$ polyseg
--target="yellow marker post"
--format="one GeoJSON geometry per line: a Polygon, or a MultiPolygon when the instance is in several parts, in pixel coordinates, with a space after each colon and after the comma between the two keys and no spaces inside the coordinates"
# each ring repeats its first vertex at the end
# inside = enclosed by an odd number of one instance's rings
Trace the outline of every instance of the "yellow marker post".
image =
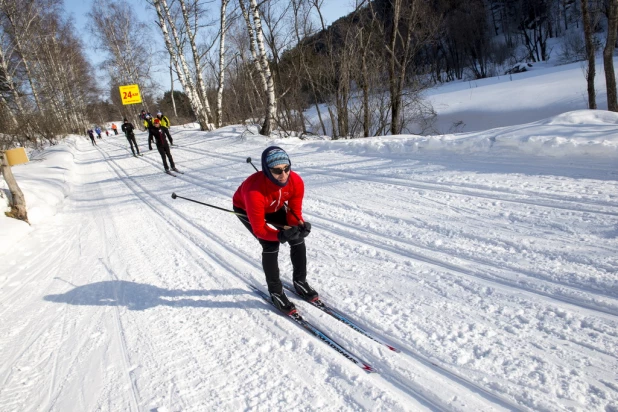
{"type": "Polygon", "coordinates": [[[141,94],[139,88],[137,84],[119,86],[120,94],[123,105],[142,103],[141,94]]]}
{"type": "MultiPolygon", "coordinates": [[[[7,158],[9,166],[17,165],[29,162],[26,152],[24,148],[20,147],[21,148],[10,149],[5,151],[7,158]]],[[[0,155],[1,157],[1,152],[0,155]]]]}

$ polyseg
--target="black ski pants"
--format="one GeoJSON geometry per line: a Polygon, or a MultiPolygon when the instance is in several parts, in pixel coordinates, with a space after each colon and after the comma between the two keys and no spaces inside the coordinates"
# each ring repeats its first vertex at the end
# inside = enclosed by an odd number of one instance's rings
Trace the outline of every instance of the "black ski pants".
{"type": "Polygon", "coordinates": [[[168,128],[166,127],[161,126],[161,129],[167,137],[167,140],[168,138],[170,144],[173,145],[173,140],[171,136],[168,128]]]}
{"type": "Polygon", "coordinates": [[[171,154],[169,145],[166,143],[162,145],[158,143],[157,148],[161,156],[165,170],[167,171],[171,168],[174,169],[175,165],[171,154]],[[167,158],[169,158],[169,162],[170,166],[168,166],[167,158]]]}
{"type": "MultiPolygon", "coordinates": [[[[280,273],[278,265],[278,255],[280,243],[256,238],[262,246],[262,264],[269,292],[274,293],[281,293],[283,289],[280,277],[280,273]]],[[[292,281],[306,281],[306,271],[307,262],[306,255],[306,248],[304,238],[300,238],[289,242],[290,246],[290,255],[293,268],[292,281]]],[[[266,214],[265,218],[267,221],[283,225],[287,225],[286,214],[285,208],[282,208],[274,213],[266,214]]],[[[255,236],[247,217],[236,215],[246,228],[255,236]]],[[[234,212],[246,215],[246,211],[240,208],[234,207],[234,212]]]]}
{"type": "Polygon", "coordinates": [[[137,146],[136,140],[134,134],[130,134],[132,135],[126,135],[126,137],[130,144],[131,148],[131,150],[134,156],[136,155],[136,150],[138,155],[139,153],[140,155],[138,144],[137,146]]]}

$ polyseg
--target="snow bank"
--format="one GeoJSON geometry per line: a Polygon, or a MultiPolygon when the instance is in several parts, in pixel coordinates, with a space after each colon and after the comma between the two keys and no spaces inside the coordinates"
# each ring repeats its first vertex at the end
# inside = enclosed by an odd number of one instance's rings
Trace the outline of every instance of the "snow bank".
{"type": "MultiPolygon", "coordinates": [[[[74,167],[73,154],[75,147],[75,138],[71,137],[63,143],[38,152],[29,153],[30,163],[14,166],[12,171],[25,197],[30,225],[34,226],[43,222],[48,218],[55,215],[63,205],[64,200],[70,193],[74,176],[73,171],[74,167]]],[[[24,222],[9,218],[3,213],[0,213],[0,251],[10,244],[14,244],[30,232],[33,228],[24,222]]],[[[0,179],[0,190],[4,193],[0,200],[2,212],[10,210],[8,203],[8,187],[5,181],[0,179]]]]}
{"type": "Polygon", "coordinates": [[[361,154],[402,154],[419,151],[456,152],[471,154],[477,152],[503,154],[522,154],[557,157],[566,156],[585,156],[614,157],[618,156],[618,113],[604,111],[580,110],[566,113],[536,122],[520,125],[505,127],[478,132],[432,136],[404,135],[359,139],[307,143],[319,149],[352,151],[361,154]]]}

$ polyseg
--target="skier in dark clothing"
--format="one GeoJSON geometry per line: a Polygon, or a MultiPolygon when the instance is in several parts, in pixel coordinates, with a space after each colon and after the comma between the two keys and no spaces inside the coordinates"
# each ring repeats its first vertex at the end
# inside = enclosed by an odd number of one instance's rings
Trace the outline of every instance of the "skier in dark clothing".
{"type": "Polygon", "coordinates": [[[153,123],[154,127],[153,132],[149,136],[149,145],[151,148],[152,140],[154,139],[158,150],[161,156],[163,163],[166,174],[170,169],[174,171],[178,171],[175,166],[175,164],[170,151],[170,147],[167,141],[164,133],[160,127],[160,123],[159,119],[154,119],[153,123]],[[167,159],[169,158],[170,165],[168,167],[167,159]]]}
{"type": "Polygon", "coordinates": [[[97,145],[95,139],[94,135],[94,131],[92,129],[88,129],[87,132],[87,133],[91,140],[92,144],[93,145],[97,145]]]}
{"type": "Polygon", "coordinates": [[[125,118],[122,127],[121,125],[121,130],[124,132],[126,137],[130,144],[133,155],[135,157],[140,154],[138,145],[137,145],[134,133],[134,127],[132,123],[131,123],[125,118]],[[135,154],[137,150],[137,155],[135,154]],[[135,145],[135,150],[134,148],[135,145]]]}
{"type": "Polygon", "coordinates": [[[159,111],[160,112],[157,112],[156,118],[160,120],[161,128],[166,135],[171,145],[173,146],[173,140],[169,131],[170,123],[169,119],[159,111]]]}
{"type": "Polygon", "coordinates": [[[304,183],[300,176],[291,170],[291,162],[286,152],[279,147],[271,146],[262,153],[262,171],[254,173],[243,182],[233,196],[233,207],[235,212],[246,216],[237,216],[245,226],[257,239],[262,247],[262,264],[271,298],[275,306],[285,314],[295,313],[295,305],[289,301],[283,290],[278,264],[279,244],[289,242],[291,259],[293,267],[293,283],[296,291],[304,298],[313,302],[319,298],[318,293],[306,282],[306,248],[304,240],[311,232],[311,224],[302,219],[302,203],[304,195],[304,183]],[[278,231],[267,225],[266,221],[281,225],[278,231]]]}
{"type": "MultiPolygon", "coordinates": [[[[146,114],[147,114],[145,110],[143,109],[142,109],[139,115],[140,120],[143,122],[146,118],[146,114]]],[[[147,131],[147,126],[145,126],[146,128],[147,131]]]]}
{"type": "Polygon", "coordinates": [[[145,128],[145,129],[149,134],[148,138],[149,150],[153,150],[152,147],[152,142],[154,135],[154,133],[158,130],[155,126],[152,118],[150,114],[148,113],[144,115],[143,124],[145,128]]]}

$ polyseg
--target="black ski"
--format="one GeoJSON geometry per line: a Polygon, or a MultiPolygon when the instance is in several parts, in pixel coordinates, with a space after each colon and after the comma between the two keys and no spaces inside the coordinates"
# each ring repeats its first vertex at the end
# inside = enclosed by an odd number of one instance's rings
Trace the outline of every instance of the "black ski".
{"type": "Polygon", "coordinates": [[[395,352],[399,352],[401,351],[386,342],[375,334],[362,328],[358,323],[349,319],[348,317],[337,310],[324,303],[321,299],[310,301],[305,299],[296,292],[294,287],[286,282],[284,282],[283,285],[285,289],[293,294],[340,321],[361,334],[395,352]]]}
{"type": "Polygon", "coordinates": [[[165,171],[165,173],[171,176],[176,177],[177,177],[177,175],[169,171],[165,171]]]}
{"type": "MultiPolygon", "coordinates": [[[[288,315],[281,314],[286,316],[315,337],[323,342],[368,373],[373,373],[377,372],[372,366],[365,362],[335,341],[319,329],[305,319],[296,311],[295,311],[288,315]]],[[[253,285],[249,285],[252,289],[266,301],[274,307],[274,305],[267,294],[253,285]]],[[[279,314],[280,313],[275,307],[275,309],[279,314]]]]}
{"type": "Polygon", "coordinates": [[[185,173],[176,169],[173,169],[173,171],[180,174],[184,174],[185,173]]]}

